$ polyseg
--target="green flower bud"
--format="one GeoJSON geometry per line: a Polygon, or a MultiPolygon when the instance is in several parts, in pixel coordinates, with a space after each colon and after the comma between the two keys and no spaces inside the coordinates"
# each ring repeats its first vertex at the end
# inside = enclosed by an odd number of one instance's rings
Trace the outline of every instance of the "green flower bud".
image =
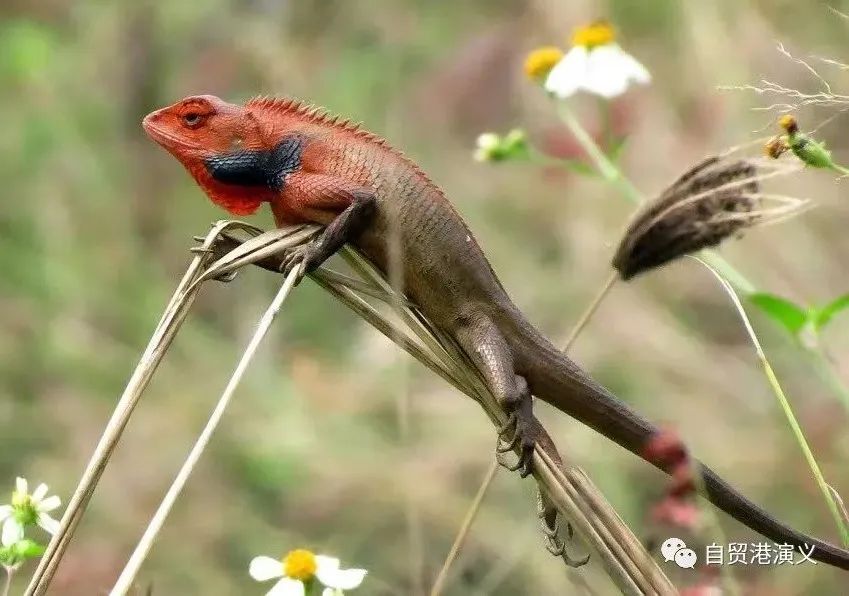
{"type": "Polygon", "coordinates": [[[831,153],[825,148],[824,144],[816,142],[811,138],[801,133],[797,133],[788,137],[788,142],[792,151],[801,161],[810,166],[817,168],[838,169],[831,157],[831,153]]]}
{"type": "Polygon", "coordinates": [[[474,154],[475,160],[482,162],[491,162],[504,161],[512,159],[526,159],[530,153],[526,133],[520,129],[513,129],[503,136],[490,132],[481,134],[477,140],[477,147],[474,154]]]}
{"type": "Polygon", "coordinates": [[[778,158],[784,149],[781,145],[786,146],[805,164],[818,169],[829,169],[844,175],[849,174],[849,170],[835,163],[831,156],[831,152],[826,149],[825,145],[800,132],[798,122],[794,116],[787,114],[780,118],[778,124],[786,132],[785,136],[777,138],[767,144],[766,151],[772,158],[778,158]]]}

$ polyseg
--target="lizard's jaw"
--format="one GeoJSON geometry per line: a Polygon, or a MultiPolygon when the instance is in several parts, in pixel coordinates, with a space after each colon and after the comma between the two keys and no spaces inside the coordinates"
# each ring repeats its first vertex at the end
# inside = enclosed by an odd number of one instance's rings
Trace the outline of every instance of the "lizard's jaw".
{"type": "Polygon", "coordinates": [[[168,123],[168,118],[164,110],[158,110],[146,116],[142,122],[142,126],[149,137],[182,161],[193,156],[197,151],[203,149],[183,136],[174,132],[172,128],[168,123]]]}
{"type": "Polygon", "coordinates": [[[166,133],[164,126],[162,125],[163,115],[163,110],[158,110],[149,114],[143,119],[142,124],[143,127],[148,136],[161,145],[165,146],[166,142],[173,140],[173,136],[166,133]]]}

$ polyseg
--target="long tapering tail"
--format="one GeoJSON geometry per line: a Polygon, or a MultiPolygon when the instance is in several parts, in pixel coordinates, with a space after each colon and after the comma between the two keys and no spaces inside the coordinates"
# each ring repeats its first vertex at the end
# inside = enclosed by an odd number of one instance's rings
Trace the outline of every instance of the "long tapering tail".
{"type": "MultiPolygon", "coordinates": [[[[587,376],[583,371],[520,316],[511,319],[517,325],[507,333],[520,367],[528,382],[533,394],[644,459],[644,450],[649,440],[658,432],[657,428],[587,376]]],[[[753,530],[777,543],[789,543],[808,552],[813,545],[812,559],[849,571],[849,552],[831,544],[799,532],[776,519],[744,496],[709,468],[699,463],[703,480],[702,485],[704,496],[720,509],[753,530]]],[[[647,459],[652,464],[663,469],[658,463],[647,459]]]]}

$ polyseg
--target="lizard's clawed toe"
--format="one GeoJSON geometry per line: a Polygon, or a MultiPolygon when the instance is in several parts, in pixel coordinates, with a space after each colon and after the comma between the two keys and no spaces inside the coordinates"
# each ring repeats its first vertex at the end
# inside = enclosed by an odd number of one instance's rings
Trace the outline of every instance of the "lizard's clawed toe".
{"type": "Polygon", "coordinates": [[[301,280],[307,271],[311,246],[309,245],[303,245],[288,251],[283,258],[279,269],[286,277],[297,267],[303,263],[301,268],[295,281],[295,285],[299,284],[301,280]]]}
{"type": "Polygon", "coordinates": [[[531,409],[522,403],[514,411],[510,413],[507,420],[499,431],[498,443],[496,449],[496,455],[499,463],[510,471],[519,471],[521,477],[526,477],[532,473],[533,469],[532,463],[535,440],[533,429],[535,422],[531,409]],[[518,459],[515,464],[510,464],[505,461],[504,453],[518,449],[518,459]]]}
{"type": "MultiPolygon", "coordinates": [[[[570,567],[576,568],[585,565],[589,560],[590,556],[588,555],[580,559],[574,559],[568,554],[567,549],[566,541],[558,535],[558,523],[550,527],[543,521],[542,526],[546,548],[553,556],[562,558],[565,564],[570,567]]],[[[571,524],[567,522],[566,527],[566,533],[568,541],[572,541],[574,534],[574,530],[571,524]]]]}
{"type": "Polygon", "coordinates": [[[567,566],[575,568],[585,565],[589,560],[589,555],[581,559],[574,559],[567,553],[567,541],[570,542],[574,539],[574,528],[571,523],[567,522],[565,527],[566,541],[559,535],[560,521],[560,516],[556,509],[552,509],[546,505],[541,493],[538,493],[538,514],[542,531],[544,536],[544,541],[546,549],[554,556],[562,558],[564,562],[567,566]]]}

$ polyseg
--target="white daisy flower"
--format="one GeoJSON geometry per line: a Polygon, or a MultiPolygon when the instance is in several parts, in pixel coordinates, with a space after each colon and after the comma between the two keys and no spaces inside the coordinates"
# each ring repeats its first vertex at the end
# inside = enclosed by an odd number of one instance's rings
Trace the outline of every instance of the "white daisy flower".
{"type": "Polygon", "coordinates": [[[250,562],[249,573],[254,580],[263,581],[280,578],[267,594],[267,596],[305,596],[306,587],[316,579],[325,587],[321,596],[343,596],[343,590],[349,590],[359,587],[368,571],[361,569],[340,569],[340,559],[322,555],[317,555],[306,549],[297,549],[289,552],[281,561],[265,555],[256,557],[250,562]]]}
{"type": "Polygon", "coordinates": [[[4,546],[9,546],[21,540],[24,536],[24,528],[29,525],[38,525],[52,535],[58,531],[59,522],[50,516],[50,512],[61,506],[61,499],[55,495],[47,497],[48,487],[43,483],[39,484],[32,494],[28,494],[28,483],[25,478],[17,477],[16,482],[16,488],[12,494],[11,504],[0,506],[0,522],[2,522],[2,531],[0,531],[0,542],[4,546]]]}
{"type": "Polygon", "coordinates": [[[608,23],[601,21],[578,29],[573,36],[573,47],[554,67],[547,76],[544,86],[546,90],[561,98],[567,98],[579,91],[584,91],[609,99],[623,94],[631,83],[646,84],[650,82],[651,76],[644,66],[615,43],[615,32],[608,23]]]}

